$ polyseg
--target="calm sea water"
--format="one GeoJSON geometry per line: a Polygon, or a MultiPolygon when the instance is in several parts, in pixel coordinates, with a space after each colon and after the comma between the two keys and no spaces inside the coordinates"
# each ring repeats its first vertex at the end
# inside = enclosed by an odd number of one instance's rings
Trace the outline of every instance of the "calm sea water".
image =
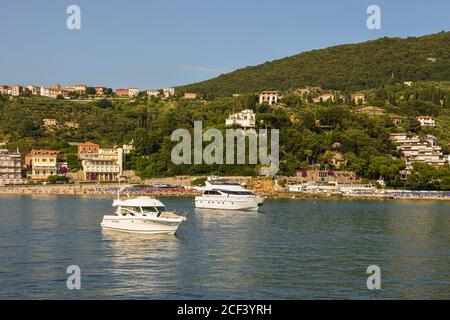
{"type": "Polygon", "coordinates": [[[276,200],[268,201],[261,212],[236,212],[200,211],[193,209],[192,198],[162,198],[163,202],[170,208],[189,213],[188,222],[179,229],[178,236],[143,236],[100,230],[100,223],[103,215],[112,211],[111,204],[112,198],[93,198],[54,196],[1,196],[0,201],[0,299],[94,299],[296,299],[437,299],[450,298],[450,203],[429,201],[350,201],[276,200]],[[66,267],[77,264],[81,269],[81,290],[68,290],[66,286],[66,267]],[[382,290],[368,291],[366,268],[374,264],[381,268],[382,290]]]}

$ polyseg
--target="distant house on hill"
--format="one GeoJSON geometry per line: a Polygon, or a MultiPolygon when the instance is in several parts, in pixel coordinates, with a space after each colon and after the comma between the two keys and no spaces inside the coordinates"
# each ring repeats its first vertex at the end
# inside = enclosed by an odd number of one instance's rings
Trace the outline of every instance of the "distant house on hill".
{"type": "Polygon", "coordinates": [[[313,98],[313,102],[315,103],[326,102],[330,100],[333,102],[335,101],[335,95],[331,93],[325,93],[316,98],[313,98]]]}
{"type": "Polygon", "coordinates": [[[184,99],[190,100],[194,100],[197,99],[197,94],[195,93],[184,93],[184,99]]]}
{"type": "Polygon", "coordinates": [[[119,88],[121,89],[116,89],[116,95],[120,97],[128,97],[129,95],[129,89],[125,89],[119,88]]]}
{"type": "Polygon", "coordinates": [[[277,104],[279,99],[279,95],[277,91],[264,91],[260,93],[259,98],[259,104],[268,103],[266,104],[272,105],[277,104]]]}
{"type": "Polygon", "coordinates": [[[419,116],[415,118],[420,122],[420,123],[422,127],[434,127],[436,126],[434,118],[431,116],[419,116]]]}
{"type": "Polygon", "coordinates": [[[167,88],[164,88],[163,91],[163,96],[167,98],[175,94],[175,89],[171,87],[167,88]]]}
{"type": "Polygon", "coordinates": [[[243,128],[254,128],[256,123],[256,117],[255,113],[251,110],[247,109],[235,114],[231,114],[226,121],[226,126],[231,126],[236,124],[242,127],[243,128]]]}
{"type": "Polygon", "coordinates": [[[366,96],[364,93],[355,93],[351,95],[352,99],[353,100],[355,104],[366,104],[367,101],[366,96]]]}
{"type": "Polygon", "coordinates": [[[149,98],[150,97],[158,97],[160,93],[159,90],[147,90],[146,92],[149,98]]]}

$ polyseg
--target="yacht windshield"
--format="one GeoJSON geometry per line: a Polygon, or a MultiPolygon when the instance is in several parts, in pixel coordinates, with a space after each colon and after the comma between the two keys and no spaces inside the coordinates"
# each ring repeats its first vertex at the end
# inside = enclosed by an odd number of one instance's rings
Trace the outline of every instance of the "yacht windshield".
{"type": "Polygon", "coordinates": [[[145,213],[155,213],[159,212],[164,211],[164,207],[142,207],[142,211],[145,213]]]}
{"type": "Polygon", "coordinates": [[[221,190],[225,193],[233,195],[255,195],[252,192],[248,191],[235,191],[221,190]]]}

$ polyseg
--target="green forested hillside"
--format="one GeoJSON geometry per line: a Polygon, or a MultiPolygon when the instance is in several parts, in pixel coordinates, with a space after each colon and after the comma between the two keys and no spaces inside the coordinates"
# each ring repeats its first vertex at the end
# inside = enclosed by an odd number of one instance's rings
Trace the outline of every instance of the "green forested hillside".
{"type": "Polygon", "coordinates": [[[362,106],[340,101],[311,104],[296,95],[285,93],[279,107],[271,107],[265,104],[259,105],[257,94],[248,94],[237,97],[226,97],[205,101],[188,101],[176,98],[165,100],[141,98],[131,101],[111,100],[111,103],[93,102],[74,102],[36,97],[28,98],[0,97],[0,142],[4,141],[10,150],[19,147],[23,157],[32,148],[48,148],[59,149],[67,158],[72,171],[80,167],[76,157],[76,148],[69,146],[68,142],[91,140],[103,146],[119,145],[134,140],[135,150],[127,160],[127,169],[133,169],[142,178],[179,175],[258,175],[258,165],[175,165],[171,160],[171,151],[176,142],[170,140],[173,130],[184,128],[193,133],[193,121],[203,121],[203,129],[216,128],[224,133],[226,119],[229,114],[245,109],[253,109],[257,115],[257,128],[280,129],[280,175],[295,175],[297,170],[306,169],[313,164],[333,168],[332,159],[336,153],[342,154],[346,161],[343,169],[351,170],[372,181],[382,176],[390,186],[416,188],[450,190],[450,165],[438,170],[430,166],[419,166],[409,182],[399,181],[399,172],[405,165],[389,138],[389,133],[410,131],[421,136],[431,134],[437,137],[444,154],[450,154],[450,82],[416,82],[410,86],[399,83],[367,90],[368,104],[384,109],[385,115],[375,115],[361,112],[362,106]],[[418,114],[435,116],[437,128],[421,128],[415,118],[418,114]],[[47,128],[42,124],[45,117],[58,120],[58,126],[47,128]],[[397,127],[390,118],[395,114],[403,121],[397,127]],[[66,122],[77,122],[79,128],[69,128],[66,122]]]}
{"type": "Polygon", "coordinates": [[[387,84],[401,81],[434,80],[450,80],[450,32],[443,32],[422,37],[396,38],[383,38],[358,44],[341,45],[320,50],[315,50],[256,66],[248,67],[223,75],[213,79],[177,88],[177,92],[196,92],[204,96],[225,96],[235,93],[248,93],[271,89],[286,90],[307,86],[318,86],[329,89],[351,91],[377,87],[387,84]]]}

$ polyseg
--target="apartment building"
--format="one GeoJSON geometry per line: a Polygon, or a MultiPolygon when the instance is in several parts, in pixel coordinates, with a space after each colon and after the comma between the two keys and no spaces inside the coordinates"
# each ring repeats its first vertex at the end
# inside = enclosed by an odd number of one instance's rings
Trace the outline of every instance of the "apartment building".
{"type": "Polygon", "coordinates": [[[256,124],[256,114],[251,110],[249,108],[238,113],[229,115],[225,122],[226,126],[238,125],[242,127],[243,128],[254,128],[256,124]]]}
{"type": "Polygon", "coordinates": [[[84,176],[84,180],[89,181],[117,181],[123,175],[124,159],[124,152],[122,148],[99,148],[97,153],[82,153],[82,163],[84,176]]]}
{"type": "Polygon", "coordinates": [[[264,91],[260,93],[259,98],[259,104],[268,103],[266,104],[273,105],[277,104],[279,99],[279,95],[277,91],[264,91]]]}
{"type": "Polygon", "coordinates": [[[18,96],[24,92],[27,91],[25,90],[27,89],[22,86],[18,85],[14,85],[10,87],[12,97],[13,96],[18,96]]]}
{"type": "Polygon", "coordinates": [[[59,156],[59,151],[55,150],[32,150],[26,157],[26,161],[27,171],[29,172],[28,177],[32,180],[44,181],[48,179],[48,177],[61,174],[68,171],[67,167],[67,163],[62,161],[59,156]]]}
{"type": "Polygon", "coordinates": [[[0,149],[0,186],[8,185],[17,184],[23,183],[21,172],[21,158],[19,150],[15,151],[10,151],[6,149],[0,149]]]}
{"type": "Polygon", "coordinates": [[[441,148],[437,143],[436,137],[429,135],[425,138],[422,139],[418,136],[412,136],[405,133],[392,133],[389,138],[397,144],[397,149],[406,163],[406,169],[403,173],[405,177],[409,174],[412,169],[412,165],[417,162],[429,164],[435,166],[443,166],[447,161],[442,152],[441,148]]]}

